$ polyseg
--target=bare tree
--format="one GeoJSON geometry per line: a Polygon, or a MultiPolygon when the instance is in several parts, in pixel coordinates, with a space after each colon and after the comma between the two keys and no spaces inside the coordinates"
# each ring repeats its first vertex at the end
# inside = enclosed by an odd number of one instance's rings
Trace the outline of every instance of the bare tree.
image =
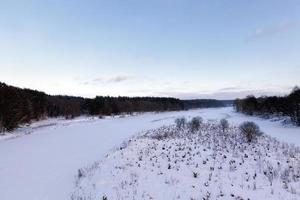
{"type": "Polygon", "coordinates": [[[247,141],[248,142],[252,142],[254,138],[255,139],[258,136],[262,135],[262,131],[261,133],[259,126],[253,122],[246,122],[242,123],[239,127],[239,128],[242,134],[246,137],[247,141]]]}
{"type": "Polygon", "coordinates": [[[221,119],[220,121],[220,125],[222,129],[223,133],[224,132],[229,128],[229,125],[228,120],[224,119],[221,119]]]}
{"type": "Polygon", "coordinates": [[[181,129],[185,127],[186,125],[186,118],[184,117],[179,118],[175,119],[175,121],[176,127],[181,129]]]}
{"type": "Polygon", "coordinates": [[[190,128],[192,132],[199,130],[200,126],[203,121],[204,120],[200,117],[193,117],[191,121],[189,123],[189,128],[190,128]]]}

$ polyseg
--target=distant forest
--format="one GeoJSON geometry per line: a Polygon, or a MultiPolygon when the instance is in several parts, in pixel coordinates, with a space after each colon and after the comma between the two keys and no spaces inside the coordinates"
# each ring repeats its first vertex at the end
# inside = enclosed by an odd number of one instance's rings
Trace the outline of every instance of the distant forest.
{"type": "Polygon", "coordinates": [[[220,107],[229,106],[233,105],[234,101],[232,100],[224,100],[206,99],[194,99],[192,100],[183,100],[184,107],[185,109],[198,108],[207,108],[220,107]]]}
{"type": "Polygon", "coordinates": [[[234,106],[236,111],[244,113],[250,115],[259,115],[265,117],[269,117],[270,115],[274,116],[286,116],[290,117],[293,122],[300,127],[300,89],[296,86],[289,95],[281,97],[276,96],[266,97],[261,97],[257,98],[253,96],[249,96],[244,99],[236,99],[234,102],[234,106]]]}
{"type": "Polygon", "coordinates": [[[90,115],[94,116],[113,115],[123,113],[131,114],[133,112],[162,111],[171,111],[204,107],[218,107],[226,105],[222,101],[212,100],[180,100],[175,98],[155,97],[121,97],[97,96],[95,99],[69,96],[52,96],[39,91],[28,89],[22,89],[17,87],[9,86],[0,82],[0,132],[13,130],[21,124],[28,123],[34,120],[38,120],[50,117],[57,117],[62,116],[68,119],[81,115],[90,115]]]}

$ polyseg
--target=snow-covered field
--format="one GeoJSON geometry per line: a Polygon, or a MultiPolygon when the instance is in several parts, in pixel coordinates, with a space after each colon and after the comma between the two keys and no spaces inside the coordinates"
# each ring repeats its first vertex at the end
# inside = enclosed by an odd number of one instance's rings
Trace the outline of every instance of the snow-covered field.
{"type": "Polygon", "coordinates": [[[77,180],[77,186],[71,200],[120,199],[155,199],[159,200],[172,199],[192,199],[197,200],[220,199],[250,199],[279,200],[286,199],[293,200],[300,199],[300,148],[279,142],[269,136],[265,135],[258,137],[256,141],[248,143],[237,127],[231,127],[223,132],[218,123],[203,123],[198,131],[191,131],[188,127],[178,129],[175,125],[147,131],[139,136],[132,138],[121,146],[120,149],[106,156],[104,160],[87,168],[80,169],[77,180]]]}
{"type": "Polygon", "coordinates": [[[280,122],[273,122],[236,113],[230,108],[226,108],[206,109],[175,112],[155,113],[148,113],[140,115],[121,118],[110,118],[104,119],[86,118],[82,118],[72,121],[57,120],[38,122],[28,127],[24,127],[16,130],[18,137],[4,136],[0,142],[0,200],[17,200],[21,199],[40,200],[62,200],[69,199],[74,189],[76,177],[78,174],[78,169],[86,166],[90,166],[96,161],[102,160],[105,155],[128,138],[141,131],[153,128],[156,128],[173,123],[175,118],[182,116],[190,117],[199,116],[206,120],[211,121],[227,118],[230,123],[235,124],[248,120],[256,122],[265,133],[275,137],[282,141],[295,143],[300,146],[300,129],[295,127],[283,127],[280,122]]]}

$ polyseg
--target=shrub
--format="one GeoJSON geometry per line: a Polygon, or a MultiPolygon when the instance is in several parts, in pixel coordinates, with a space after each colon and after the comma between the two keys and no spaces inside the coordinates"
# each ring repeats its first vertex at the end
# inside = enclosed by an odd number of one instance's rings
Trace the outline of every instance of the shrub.
{"type": "Polygon", "coordinates": [[[225,129],[226,131],[229,127],[229,125],[228,120],[224,119],[221,119],[220,121],[220,125],[223,132],[225,132],[225,129]]]}
{"type": "Polygon", "coordinates": [[[105,117],[103,115],[99,114],[98,117],[100,119],[104,119],[105,117]]]}
{"type": "Polygon", "coordinates": [[[199,130],[201,124],[203,120],[201,117],[193,117],[191,121],[189,122],[189,126],[192,132],[199,130]]]}
{"type": "Polygon", "coordinates": [[[175,119],[175,123],[177,128],[184,128],[186,124],[186,118],[184,117],[179,118],[175,119]]]}
{"type": "Polygon", "coordinates": [[[246,122],[242,123],[239,127],[239,128],[241,132],[245,137],[247,140],[247,142],[252,142],[254,138],[255,139],[258,136],[262,135],[262,131],[261,133],[259,126],[253,122],[246,122]]]}
{"type": "Polygon", "coordinates": [[[197,172],[193,172],[193,177],[196,178],[198,177],[198,173],[197,172]]]}

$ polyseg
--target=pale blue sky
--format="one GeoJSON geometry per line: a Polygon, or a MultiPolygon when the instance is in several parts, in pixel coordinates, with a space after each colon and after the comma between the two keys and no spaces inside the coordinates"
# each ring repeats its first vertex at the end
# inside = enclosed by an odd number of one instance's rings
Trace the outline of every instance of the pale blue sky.
{"type": "Polygon", "coordinates": [[[51,0],[47,1],[43,0],[0,0],[0,81],[17,86],[37,89],[52,94],[63,94],[93,97],[97,95],[156,96],[172,96],[182,98],[214,98],[227,99],[241,97],[253,93],[257,95],[272,94],[284,94],[289,92],[293,86],[300,85],[300,0],[294,0],[166,0],[51,0]]]}

